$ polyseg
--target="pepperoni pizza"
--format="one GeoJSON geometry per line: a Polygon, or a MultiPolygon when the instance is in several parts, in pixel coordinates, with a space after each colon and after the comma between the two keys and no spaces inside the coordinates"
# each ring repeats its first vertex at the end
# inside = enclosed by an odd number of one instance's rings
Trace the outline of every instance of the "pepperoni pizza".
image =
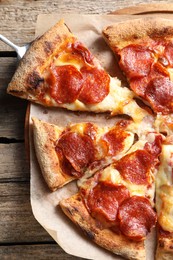
{"type": "Polygon", "coordinates": [[[154,208],[155,178],[161,150],[161,145],[163,140],[161,134],[152,133],[148,133],[145,140],[139,140],[131,147],[125,155],[111,164],[107,167],[99,171],[91,178],[78,183],[79,187],[79,193],[70,198],[61,201],[60,206],[68,217],[75,223],[90,237],[99,245],[117,254],[129,259],[146,259],[144,243],[147,235],[156,224],[157,217],[154,208]]]}
{"type": "Polygon", "coordinates": [[[134,96],[133,92],[126,88],[122,88],[120,80],[111,77],[101,66],[98,60],[92,54],[70,31],[65,24],[63,19],[40,38],[34,41],[22,60],[9,85],[7,91],[11,94],[46,106],[55,107],[62,107],[71,110],[101,112],[109,111],[115,114],[122,113],[122,107],[130,101],[134,96]]]}
{"type": "Polygon", "coordinates": [[[100,127],[95,124],[90,122],[71,124],[64,128],[61,128],[55,125],[33,118],[33,127],[34,143],[37,157],[45,180],[51,190],[55,190],[60,187],[73,180],[78,179],[87,174],[89,176],[100,169],[105,167],[118,158],[121,158],[130,148],[133,144],[135,135],[127,129],[131,122],[129,121],[121,120],[111,127],[100,127]]]}
{"type": "Polygon", "coordinates": [[[114,126],[110,127],[105,126],[101,127],[94,123],[87,122],[71,124],[64,128],[33,118],[33,126],[34,142],[37,158],[45,180],[50,189],[53,191],[71,181],[76,179],[78,184],[79,192],[72,197],[61,201],[60,206],[65,213],[73,222],[77,224],[99,245],[109,250],[128,258],[141,259],[145,259],[145,251],[144,242],[147,235],[156,224],[157,217],[154,209],[155,179],[164,136],[155,132],[145,132],[145,138],[138,139],[133,126],[133,121],[123,119],[116,122],[114,126]]]}
{"type": "Polygon", "coordinates": [[[139,97],[151,107],[155,114],[155,123],[154,123],[156,131],[164,133],[167,137],[169,141],[163,144],[160,159],[160,165],[156,180],[156,208],[158,217],[157,236],[158,234],[157,253],[157,259],[172,259],[173,255],[173,202],[173,181],[172,170],[173,166],[172,161],[173,148],[172,137],[171,138],[173,127],[173,76],[173,24],[172,20],[149,18],[138,19],[124,23],[111,25],[104,29],[103,32],[104,38],[118,58],[120,68],[126,77],[130,87],[138,97],[139,97]]]}
{"type": "Polygon", "coordinates": [[[173,143],[172,139],[173,125],[173,22],[166,19],[144,18],[108,26],[103,31],[104,37],[118,59],[120,68],[126,77],[129,88],[122,85],[120,79],[111,77],[102,67],[99,62],[94,56],[70,31],[63,20],[59,22],[41,37],[35,40],[20,63],[8,87],[8,93],[49,107],[61,107],[73,111],[109,112],[113,116],[121,114],[128,115],[128,119],[116,120],[114,127],[100,126],[92,122],[82,122],[61,127],[41,121],[36,118],[32,119],[34,143],[37,158],[44,178],[50,189],[54,191],[73,180],[77,180],[78,188],[78,193],[70,198],[61,201],[60,205],[65,214],[75,223],[97,244],[117,254],[130,259],[145,259],[145,248],[144,244],[147,234],[157,225],[157,259],[172,259],[173,253],[173,175],[173,143]]]}
{"type": "Polygon", "coordinates": [[[158,228],[157,235],[158,239],[157,254],[157,259],[172,259],[173,239],[173,146],[172,137],[167,138],[162,146],[162,150],[160,158],[160,164],[156,180],[156,207],[158,218],[158,228]]]}
{"type": "Polygon", "coordinates": [[[168,131],[173,129],[173,123],[172,119],[173,109],[173,80],[173,24],[172,20],[151,18],[145,18],[143,19],[137,19],[128,21],[124,23],[119,23],[109,26],[103,30],[103,35],[106,41],[117,57],[119,62],[119,66],[125,75],[131,89],[134,93],[150,106],[156,115],[156,121],[155,123],[159,131],[168,131]]]}

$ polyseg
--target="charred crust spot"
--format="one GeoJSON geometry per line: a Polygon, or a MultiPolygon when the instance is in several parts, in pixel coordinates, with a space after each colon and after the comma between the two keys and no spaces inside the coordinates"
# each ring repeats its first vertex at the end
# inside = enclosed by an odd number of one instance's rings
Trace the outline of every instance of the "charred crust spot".
{"type": "Polygon", "coordinates": [[[133,36],[132,34],[132,39],[138,39],[138,35],[134,34],[133,36]]]}
{"type": "Polygon", "coordinates": [[[111,25],[107,27],[106,30],[106,31],[109,30],[113,29],[113,26],[111,25]]]}
{"type": "Polygon", "coordinates": [[[173,250],[173,246],[172,244],[169,248],[172,250],[173,250]]]}
{"type": "Polygon", "coordinates": [[[164,241],[159,241],[159,247],[164,247],[164,241]]]}
{"type": "Polygon", "coordinates": [[[16,94],[17,95],[21,95],[21,96],[25,93],[23,91],[17,90],[9,90],[9,93],[13,93],[15,95],[16,94]]]}
{"type": "Polygon", "coordinates": [[[72,216],[73,215],[73,211],[72,210],[67,208],[66,211],[67,211],[67,215],[71,215],[72,216]]]}
{"type": "Polygon", "coordinates": [[[37,73],[39,72],[34,71],[33,73],[28,76],[27,83],[29,86],[29,88],[34,89],[36,90],[39,86],[40,84],[44,82],[44,78],[40,77],[41,76],[37,73]]]}
{"type": "Polygon", "coordinates": [[[82,228],[82,230],[87,237],[92,240],[94,240],[95,236],[95,234],[89,230],[82,228]]]}
{"type": "Polygon", "coordinates": [[[67,209],[67,210],[69,214],[69,215],[73,216],[74,214],[74,213],[78,212],[78,209],[74,207],[72,209],[68,208],[67,209]]]}
{"type": "Polygon", "coordinates": [[[53,48],[53,44],[51,42],[47,41],[45,41],[44,44],[44,49],[45,53],[49,55],[50,54],[52,53],[53,48]]]}
{"type": "Polygon", "coordinates": [[[69,31],[71,33],[72,33],[70,29],[65,22],[65,25],[69,31]]]}
{"type": "Polygon", "coordinates": [[[162,37],[163,38],[165,36],[171,35],[173,32],[173,28],[171,27],[165,27],[160,30],[157,30],[157,29],[152,32],[150,36],[152,38],[158,37],[158,38],[162,37]]]}
{"type": "Polygon", "coordinates": [[[77,201],[81,202],[80,201],[82,200],[81,196],[78,196],[77,199],[77,201]]]}

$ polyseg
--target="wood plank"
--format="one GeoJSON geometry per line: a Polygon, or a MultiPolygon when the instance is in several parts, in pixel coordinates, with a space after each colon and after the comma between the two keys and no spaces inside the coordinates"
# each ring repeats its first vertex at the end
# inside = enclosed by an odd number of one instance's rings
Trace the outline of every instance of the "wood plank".
{"type": "Polygon", "coordinates": [[[64,250],[59,247],[49,235],[40,225],[35,219],[32,213],[30,204],[29,187],[29,183],[6,183],[4,184],[0,183],[0,213],[1,211],[0,218],[0,259],[31,259],[33,256],[37,256],[37,259],[57,259],[57,255],[59,259],[78,259],[71,256],[65,253],[64,250]]]}
{"type": "Polygon", "coordinates": [[[11,138],[20,139],[18,140],[24,139],[24,126],[26,109],[28,104],[28,102],[24,100],[12,96],[6,93],[6,91],[7,87],[16,68],[16,58],[0,58],[0,112],[1,110],[0,117],[0,137],[11,138]]]}
{"type": "Polygon", "coordinates": [[[0,118],[0,137],[11,138],[13,138],[17,140],[23,140],[24,138],[24,131],[25,115],[28,102],[23,100],[18,100],[17,98],[13,97],[8,97],[3,98],[3,100],[0,96],[0,111],[1,109],[0,118]]]}
{"type": "MultiPolygon", "coordinates": [[[[10,181],[8,180],[9,178],[11,182],[12,181],[17,181],[21,182],[22,181],[29,181],[30,176],[29,173],[29,163],[26,158],[25,147],[24,143],[12,143],[6,144],[0,143],[0,160],[1,164],[0,171],[0,182],[10,181]]],[[[1,142],[3,141],[2,139],[1,142]]]]}
{"type": "MultiPolygon", "coordinates": [[[[131,6],[131,2],[127,0],[121,0],[114,2],[111,0],[98,0],[96,5],[94,1],[90,0],[82,1],[78,0],[74,1],[62,0],[57,1],[45,0],[33,1],[19,0],[15,1],[11,0],[0,0],[0,10],[1,24],[0,33],[9,38],[10,40],[19,45],[22,45],[33,40],[34,38],[36,20],[38,15],[42,13],[59,13],[57,12],[66,13],[71,13],[94,14],[100,14],[113,12],[115,10],[121,9],[125,7],[131,6]]],[[[0,50],[10,50],[12,49],[5,44],[0,42],[0,50]]],[[[141,2],[138,0],[133,0],[133,5],[139,4],[141,2]]],[[[151,0],[146,0],[144,4],[149,4],[151,0]]],[[[167,5],[173,1],[171,0],[167,0],[167,5]]],[[[152,3],[158,2],[157,0],[153,0],[152,3]]]]}
{"type": "Polygon", "coordinates": [[[11,78],[14,73],[17,66],[17,58],[13,57],[0,57],[0,79],[8,79],[9,82],[11,78]]]}
{"type": "Polygon", "coordinates": [[[53,241],[49,235],[40,225],[35,219],[32,213],[30,202],[30,193],[29,182],[25,182],[21,183],[17,182],[9,183],[0,183],[0,213],[1,211],[0,218],[0,244],[9,243],[13,243],[17,244],[31,242],[36,242],[53,241]]]}
{"type": "Polygon", "coordinates": [[[44,243],[46,244],[34,245],[14,245],[0,246],[0,259],[10,259],[15,260],[22,259],[29,260],[33,259],[42,260],[49,260],[47,259],[55,260],[59,259],[60,260],[78,260],[82,259],[84,260],[84,258],[74,257],[65,253],[57,244],[48,244],[44,243]]]}

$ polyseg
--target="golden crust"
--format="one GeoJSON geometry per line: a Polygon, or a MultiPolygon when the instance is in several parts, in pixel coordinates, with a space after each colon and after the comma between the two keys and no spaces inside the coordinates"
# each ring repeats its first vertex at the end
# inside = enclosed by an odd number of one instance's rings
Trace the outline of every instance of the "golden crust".
{"type": "Polygon", "coordinates": [[[143,241],[137,242],[130,240],[121,235],[119,235],[109,229],[101,229],[95,219],[92,218],[89,214],[81,199],[80,194],[76,194],[70,198],[62,200],[60,203],[60,206],[64,212],[76,225],[80,227],[85,234],[86,235],[97,244],[102,247],[114,253],[122,256],[129,259],[141,259],[139,260],[145,259],[145,250],[143,241]]]}
{"type": "Polygon", "coordinates": [[[149,17],[145,17],[145,18],[129,20],[124,22],[117,23],[109,26],[103,29],[103,36],[106,41],[113,51],[117,52],[117,48],[119,49],[123,48],[129,44],[137,41],[141,39],[146,37],[153,38],[157,37],[158,38],[162,38],[166,37],[167,38],[171,37],[172,39],[173,31],[173,20],[170,20],[162,18],[149,17]]]}
{"type": "Polygon", "coordinates": [[[32,100],[36,102],[39,102],[34,95],[30,95],[27,90],[36,90],[39,84],[43,83],[44,80],[39,69],[45,65],[45,64],[64,42],[67,39],[72,37],[72,35],[66,25],[65,25],[63,20],[61,20],[51,28],[44,34],[33,42],[20,62],[18,67],[11,81],[8,86],[7,91],[10,94],[26,99],[32,100]]]}
{"type": "Polygon", "coordinates": [[[164,236],[158,235],[158,241],[156,255],[156,260],[172,260],[173,258],[173,233],[169,233],[171,234],[164,236]]]}
{"type": "Polygon", "coordinates": [[[46,123],[35,118],[32,118],[33,124],[33,130],[34,144],[37,158],[44,178],[49,188],[53,191],[60,187],[61,187],[75,178],[66,174],[62,171],[60,166],[58,157],[55,150],[55,142],[58,138],[61,132],[62,132],[61,128],[58,127],[54,125],[46,123]]]}

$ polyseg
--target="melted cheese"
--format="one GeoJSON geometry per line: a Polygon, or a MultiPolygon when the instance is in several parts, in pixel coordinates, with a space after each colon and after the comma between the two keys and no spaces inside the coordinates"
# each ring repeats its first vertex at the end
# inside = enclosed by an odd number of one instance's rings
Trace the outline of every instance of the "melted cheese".
{"type": "Polygon", "coordinates": [[[161,160],[161,164],[158,171],[156,181],[156,208],[158,216],[158,219],[159,223],[164,230],[171,232],[173,232],[173,145],[163,145],[162,149],[161,160]]]}
{"type": "Polygon", "coordinates": [[[149,198],[152,205],[153,205],[154,191],[154,187],[152,184],[150,188],[149,188],[145,185],[141,185],[132,183],[127,181],[124,179],[123,178],[119,172],[119,171],[114,168],[113,165],[110,165],[110,166],[104,169],[100,178],[100,181],[110,181],[115,184],[123,184],[129,191],[131,196],[135,195],[140,196],[145,196],[149,198]]]}
{"type": "MultiPolygon", "coordinates": [[[[63,107],[69,110],[76,111],[86,111],[99,112],[103,112],[107,111],[112,113],[112,115],[117,114],[126,114],[132,117],[136,125],[136,127],[134,126],[138,132],[142,132],[144,128],[148,127],[149,123],[151,126],[151,117],[147,111],[139,107],[135,101],[133,100],[134,96],[133,92],[127,88],[121,86],[121,81],[116,78],[110,77],[110,87],[109,85],[110,90],[108,95],[101,102],[89,105],[90,104],[85,104],[77,99],[72,103],[58,104],[49,94],[45,94],[44,99],[47,106],[54,106],[63,107]],[[143,124],[137,126],[141,121],[143,124]]],[[[80,59],[75,59],[72,54],[64,52],[59,57],[54,57],[53,62],[55,66],[72,65],[79,71],[85,64],[84,60],[79,58],[80,59]]],[[[87,65],[90,66],[94,66],[100,69],[102,69],[100,64],[98,62],[94,57],[93,62],[94,65],[87,65]]],[[[46,69],[43,74],[45,79],[47,73],[46,69]]],[[[31,97],[31,99],[35,100],[35,96],[31,97]]]]}
{"type": "MultiPolygon", "coordinates": [[[[124,146],[123,148],[116,156],[112,157],[112,156],[105,158],[104,159],[99,166],[94,168],[93,170],[89,169],[85,172],[85,174],[82,178],[78,180],[78,186],[81,187],[84,185],[85,187],[85,184],[88,178],[90,178],[94,173],[100,169],[102,169],[107,166],[111,164],[112,162],[121,158],[126,154],[133,144],[134,140],[134,134],[129,132],[128,132],[129,134],[124,141],[124,146]]],[[[102,148],[98,146],[98,154],[102,154],[102,148]]],[[[98,142],[101,135],[99,135],[97,136],[97,140],[98,142]]]]}
{"type": "Polygon", "coordinates": [[[118,160],[122,158],[129,150],[132,146],[134,142],[134,134],[130,132],[127,133],[129,134],[124,141],[124,147],[122,151],[118,153],[119,154],[115,156],[114,159],[114,160],[118,160]]]}
{"type": "Polygon", "coordinates": [[[90,105],[86,105],[78,100],[71,104],[66,104],[62,105],[62,106],[71,110],[91,111],[94,112],[101,112],[110,111],[117,114],[122,114],[122,106],[124,102],[124,105],[127,101],[127,104],[132,97],[133,99],[133,94],[129,89],[121,87],[121,82],[116,78],[110,78],[110,91],[103,101],[96,104],[90,105]]]}
{"type": "Polygon", "coordinates": [[[154,125],[157,132],[163,132],[168,134],[169,135],[173,134],[173,114],[165,115],[159,114],[158,112],[154,125]]]}
{"type": "Polygon", "coordinates": [[[63,55],[59,56],[60,57],[54,59],[54,65],[57,66],[61,66],[70,65],[75,66],[79,71],[84,65],[84,61],[81,59],[75,59],[72,54],[71,56],[69,53],[64,53],[63,55]]]}
{"type": "MultiPolygon", "coordinates": [[[[131,196],[135,195],[139,196],[143,196],[147,197],[150,201],[152,206],[154,206],[153,199],[154,201],[155,188],[155,184],[152,177],[151,177],[149,185],[139,184],[132,183],[121,176],[120,172],[116,169],[115,169],[113,164],[110,164],[110,165],[101,171],[99,180],[102,181],[109,181],[115,184],[123,184],[129,191],[131,196]]],[[[145,144],[146,144],[147,140],[152,142],[153,140],[153,133],[149,134],[146,140],[140,140],[130,147],[131,146],[126,147],[126,152],[123,156],[130,153],[134,152],[139,149],[143,149],[145,144]],[[131,148],[127,150],[127,147],[131,148]]],[[[91,178],[91,173],[89,171],[82,179],[78,181],[78,186],[82,187],[87,189],[86,184],[87,184],[87,180],[90,176],[91,178]]],[[[130,145],[130,144],[132,140],[130,136],[128,141],[128,138],[127,140],[127,144],[130,145]]],[[[150,172],[151,176],[152,176],[153,172],[150,172]]]]}
{"type": "Polygon", "coordinates": [[[148,132],[152,132],[153,130],[154,117],[145,110],[138,106],[138,104],[133,100],[131,100],[128,104],[123,107],[123,114],[126,114],[133,118],[134,123],[129,126],[129,130],[138,134],[139,137],[146,136],[144,135],[148,132]]]}
{"type": "MultiPolygon", "coordinates": [[[[103,101],[92,105],[88,105],[81,102],[77,99],[72,103],[58,104],[49,94],[45,94],[44,98],[47,105],[50,106],[55,106],[67,108],[68,110],[77,111],[84,111],[101,112],[110,111],[114,114],[122,114],[125,112],[122,108],[128,104],[133,97],[134,95],[132,91],[131,91],[127,88],[122,88],[121,85],[121,81],[116,78],[111,78],[110,76],[110,91],[103,101]]],[[[30,99],[36,100],[34,96],[30,95],[30,99]]],[[[128,106],[128,109],[126,109],[130,111],[128,106]]],[[[127,112],[126,110],[127,114],[130,114],[127,112]]],[[[80,68],[80,63],[79,66],[80,68]]]]}

